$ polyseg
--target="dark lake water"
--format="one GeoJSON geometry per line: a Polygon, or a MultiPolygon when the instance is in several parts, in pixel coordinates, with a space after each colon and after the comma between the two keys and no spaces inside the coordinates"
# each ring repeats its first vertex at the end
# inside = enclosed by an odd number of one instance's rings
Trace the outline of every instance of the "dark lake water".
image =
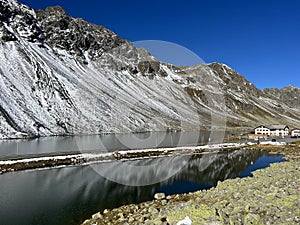
{"type": "Polygon", "coordinates": [[[74,225],[79,224],[93,214],[106,208],[112,208],[131,203],[136,203],[152,199],[155,193],[162,192],[168,194],[183,193],[212,187],[220,180],[251,175],[251,171],[261,168],[267,167],[270,163],[283,161],[282,156],[270,156],[260,151],[247,151],[240,150],[227,153],[224,152],[194,155],[183,155],[164,158],[143,159],[123,162],[128,165],[125,171],[123,166],[109,162],[90,165],[69,167],[41,170],[21,171],[0,175],[0,224],[7,225],[74,225]],[[147,182],[151,183],[156,176],[167,177],[152,185],[139,186],[135,184],[147,182]],[[123,182],[137,186],[124,185],[110,181],[121,176],[123,182]],[[105,178],[97,173],[104,168],[108,168],[107,174],[109,179],[105,178]],[[150,164],[156,166],[147,169],[150,164]]]}
{"type": "Polygon", "coordinates": [[[0,140],[0,159],[9,156],[21,156],[33,154],[34,155],[41,154],[58,153],[91,152],[99,152],[129,149],[140,149],[162,147],[185,146],[205,144],[209,141],[212,142],[220,142],[224,136],[224,132],[220,132],[214,131],[215,132],[203,131],[192,131],[188,132],[150,132],[146,133],[124,134],[91,135],[85,136],[57,137],[51,137],[34,139],[6,140],[0,140]]]}

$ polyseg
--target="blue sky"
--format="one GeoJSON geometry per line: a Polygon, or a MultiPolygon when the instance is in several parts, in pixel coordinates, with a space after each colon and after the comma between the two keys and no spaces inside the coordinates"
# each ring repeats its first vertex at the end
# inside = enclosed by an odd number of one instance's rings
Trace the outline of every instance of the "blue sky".
{"type": "Polygon", "coordinates": [[[176,43],[194,52],[206,62],[221,62],[231,66],[259,88],[274,87],[280,88],[289,85],[300,87],[300,1],[294,0],[268,1],[264,0],[258,1],[235,0],[175,1],[160,0],[142,1],[118,1],[86,0],[82,1],[66,0],[21,0],[21,2],[37,9],[43,9],[47,6],[61,5],[70,16],[83,18],[88,21],[107,27],[125,39],[132,41],[151,40],[161,40],[176,43]]]}

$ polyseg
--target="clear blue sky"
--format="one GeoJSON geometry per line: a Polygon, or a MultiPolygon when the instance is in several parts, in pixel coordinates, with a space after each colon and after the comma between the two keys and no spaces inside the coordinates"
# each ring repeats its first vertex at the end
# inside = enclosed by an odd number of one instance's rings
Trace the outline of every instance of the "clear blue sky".
{"type": "Polygon", "coordinates": [[[219,0],[169,1],[165,0],[135,1],[74,0],[19,0],[35,9],[43,9],[47,6],[59,5],[63,7],[70,16],[83,18],[88,21],[107,27],[125,39],[132,41],[149,40],[160,40],[172,42],[185,47],[196,53],[206,62],[221,62],[227,64],[235,69],[259,88],[272,87],[283,87],[289,85],[300,87],[300,0],[268,0],[219,0]]]}

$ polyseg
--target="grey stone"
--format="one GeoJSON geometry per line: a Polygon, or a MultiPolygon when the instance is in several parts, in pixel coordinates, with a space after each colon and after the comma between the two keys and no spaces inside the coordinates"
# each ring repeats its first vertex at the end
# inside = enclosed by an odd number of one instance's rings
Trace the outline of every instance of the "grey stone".
{"type": "Polygon", "coordinates": [[[161,200],[166,198],[164,197],[166,197],[164,193],[156,193],[154,196],[154,198],[157,200],[161,200]]]}

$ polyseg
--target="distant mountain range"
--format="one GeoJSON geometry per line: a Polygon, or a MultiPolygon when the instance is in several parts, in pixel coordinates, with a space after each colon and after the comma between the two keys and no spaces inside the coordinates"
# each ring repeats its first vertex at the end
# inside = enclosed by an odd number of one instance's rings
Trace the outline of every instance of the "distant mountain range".
{"type": "Polygon", "coordinates": [[[34,10],[13,0],[0,0],[0,138],[10,138],[61,135],[89,134],[115,132],[136,132],[170,130],[215,129],[235,129],[239,127],[250,128],[260,124],[285,124],[295,127],[300,127],[300,89],[291,86],[280,89],[270,89],[260,90],[231,68],[221,63],[201,64],[193,66],[175,66],[161,62],[144,49],[135,48],[133,44],[125,40],[106,28],[67,15],[61,7],[49,7],[44,10],[34,10]]]}

